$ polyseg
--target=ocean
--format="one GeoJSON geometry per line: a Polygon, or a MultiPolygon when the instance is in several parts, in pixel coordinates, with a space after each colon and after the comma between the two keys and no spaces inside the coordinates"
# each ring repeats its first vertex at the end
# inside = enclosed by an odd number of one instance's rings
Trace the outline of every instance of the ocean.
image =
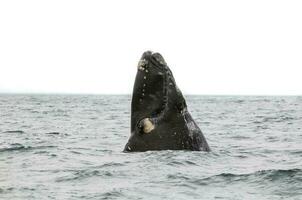
{"type": "Polygon", "coordinates": [[[203,132],[211,148],[212,152],[172,151],[151,151],[136,153],[123,153],[122,151],[130,135],[130,95],[23,95],[1,94],[0,99],[0,199],[130,199],[228,199],[232,200],[253,199],[302,199],[302,96],[186,96],[189,111],[203,132]]]}

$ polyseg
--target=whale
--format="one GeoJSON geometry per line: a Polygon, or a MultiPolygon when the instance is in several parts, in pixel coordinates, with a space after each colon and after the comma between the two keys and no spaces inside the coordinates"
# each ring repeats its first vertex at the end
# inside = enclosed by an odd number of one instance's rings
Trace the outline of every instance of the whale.
{"type": "Polygon", "coordinates": [[[123,152],[137,152],[163,150],[180,150],[203,151],[210,151],[210,148],[202,132],[190,114],[184,97],[182,93],[176,84],[173,74],[166,62],[161,54],[150,51],[145,51],[141,57],[138,64],[136,76],[133,89],[131,104],[131,109],[130,136],[124,148],[123,152]]]}

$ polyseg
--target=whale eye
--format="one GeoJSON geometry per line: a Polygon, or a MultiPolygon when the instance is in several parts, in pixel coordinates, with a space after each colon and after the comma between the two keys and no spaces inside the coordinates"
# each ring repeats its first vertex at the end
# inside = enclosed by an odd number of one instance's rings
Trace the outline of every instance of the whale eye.
{"type": "Polygon", "coordinates": [[[138,127],[141,133],[147,134],[150,133],[153,129],[154,131],[155,126],[153,122],[152,122],[150,118],[145,118],[138,123],[138,127]]]}

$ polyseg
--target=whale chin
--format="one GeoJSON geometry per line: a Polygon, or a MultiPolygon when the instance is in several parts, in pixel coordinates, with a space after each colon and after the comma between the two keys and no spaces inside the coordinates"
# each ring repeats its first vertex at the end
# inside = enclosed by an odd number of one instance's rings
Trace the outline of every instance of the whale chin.
{"type": "Polygon", "coordinates": [[[146,51],[141,57],[139,61],[133,91],[131,105],[131,135],[124,149],[125,152],[156,150],[204,150],[208,151],[209,147],[202,133],[188,111],[185,99],[177,86],[172,73],[166,62],[161,54],[150,51],[146,51]]]}

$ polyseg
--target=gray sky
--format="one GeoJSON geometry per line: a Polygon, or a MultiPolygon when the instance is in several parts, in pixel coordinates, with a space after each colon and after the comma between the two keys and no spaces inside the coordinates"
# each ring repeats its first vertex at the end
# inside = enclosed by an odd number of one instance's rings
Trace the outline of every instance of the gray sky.
{"type": "Polygon", "coordinates": [[[79,1],[74,0],[68,1],[61,0],[43,1],[16,1],[0,1],[0,92],[100,93],[131,93],[139,59],[144,50],[150,50],[160,52],[166,60],[174,74],[177,84],[185,94],[262,94],[266,95],[283,94],[302,94],[302,1],[267,1],[263,0],[245,1],[193,1],[161,0],[145,1],[141,0],[79,1]]]}

